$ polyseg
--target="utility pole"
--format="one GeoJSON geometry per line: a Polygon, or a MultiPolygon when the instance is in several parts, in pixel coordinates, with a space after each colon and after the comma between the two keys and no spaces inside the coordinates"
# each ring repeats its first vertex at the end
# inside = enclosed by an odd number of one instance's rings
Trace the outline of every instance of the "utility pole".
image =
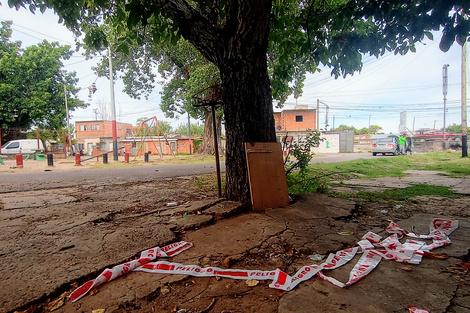
{"type": "Polygon", "coordinates": [[[112,125],[113,148],[113,159],[114,161],[118,161],[118,153],[117,134],[116,115],[115,108],[115,104],[114,85],[113,72],[111,56],[111,48],[109,45],[108,50],[109,59],[108,57],[109,64],[110,86],[111,103],[112,125]]]}
{"type": "Polygon", "coordinates": [[[69,113],[67,99],[66,86],[64,82],[64,88],[65,106],[66,112],[67,126],[67,130],[69,145],[70,148],[71,146],[71,137],[70,130],[69,117],[69,113]]]}
{"type": "Polygon", "coordinates": [[[320,101],[321,100],[317,99],[317,108],[316,117],[317,127],[317,131],[320,131],[319,123],[319,119],[320,115],[319,114],[319,109],[320,101]]]}
{"type": "Polygon", "coordinates": [[[447,93],[448,80],[447,77],[447,69],[449,66],[449,64],[444,64],[443,67],[443,93],[444,99],[443,97],[444,102],[443,121],[444,126],[443,131],[443,148],[445,151],[446,147],[446,103],[447,97],[446,99],[447,93]]]}
{"type": "Polygon", "coordinates": [[[325,131],[327,131],[328,123],[328,119],[329,107],[326,103],[322,102],[318,99],[317,100],[317,130],[319,130],[319,105],[322,104],[326,107],[325,120],[325,131]]]}
{"type": "Polygon", "coordinates": [[[467,76],[466,69],[467,65],[466,58],[467,55],[466,42],[462,45],[462,60],[461,64],[462,68],[461,78],[462,82],[461,91],[461,104],[462,108],[461,109],[462,120],[461,124],[462,132],[462,157],[468,157],[468,150],[467,137],[468,133],[467,122],[467,76]]]}

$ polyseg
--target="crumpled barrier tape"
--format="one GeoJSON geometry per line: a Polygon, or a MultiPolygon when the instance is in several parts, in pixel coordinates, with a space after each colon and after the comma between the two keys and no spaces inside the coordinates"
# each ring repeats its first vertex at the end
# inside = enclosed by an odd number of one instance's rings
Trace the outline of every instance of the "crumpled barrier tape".
{"type": "Polygon", "coordinates": [[[141,271],[153,273],[176,274],[189,275],[199,277],[211,277],[215,276],[246,280],[254,279],[259,280],[273,280],[268,287],[288,291],[293,289],[302,282],[310,279],[315,275],[340,287],[350,286],[366,276],[384,259],[413,264],[419,264],[425,252],[451,243],[449,236],[458,226],[458,221],[453,221],[441,219],[435,219],[431,222],[429,235],[420,235],[410,232],[391,222],[387,229],[392,235],[382,240],[381,236],[371,232],[366,233],[356,247],[339,251],[334,254],[330,254],[324,263],[304,266],[291,276],[279,269],[268,271],[233,269],[225,269],[214,267],[203,268],[196,265],[185,265],[178,263],[164,261],[150,262],[157,258],[164,257],[170,257],[192,247],[191,243],[182,241],[162,248],[158,247],[143,251],[140,258],[105,270],[94,280],[92,280],[77,288],[70,296],[72,302],[81,298],[91,289],[103,283],[114,279],[131,271],[141,271]],[[321,271],[337,269],[350,261],[359,253],[363,254],[351,271],[348,281],[344,283],[326,275],[321,271]],[[425,242],[411,239],[402,244],[399,240],[405,235],[416,239],[432,239],[433,243],[429,245],[425,242]]]}
{"type": "Polygon", "coordinates": [[[161,248],[157,247],[143,251],[139,259],[124,263],[116,266],[111,269],[106,269],[95,279],[87,282],[73,291],[70,296],[70,300],[74,302],[86,295],[91,289],[125,274],[157,258],[164,257],[170,257],[178,254],[192,247],[192,243],[182,241],[161,248]]]}

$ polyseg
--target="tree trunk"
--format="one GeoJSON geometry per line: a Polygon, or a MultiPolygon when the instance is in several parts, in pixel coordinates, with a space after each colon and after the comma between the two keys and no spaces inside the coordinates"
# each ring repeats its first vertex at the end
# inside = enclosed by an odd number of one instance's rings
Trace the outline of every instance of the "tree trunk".
{"type": "Polygon", "coordinates": [[[193,44],[204,56],[218,67],[221,75],[227,140],[226,147],[226,198],[230,200],[239,201],[247,205],[251,203],[250,199],[249,184],[244,144],[248,142],[276,142],[270,83],[267,68],[267,56],[270,16],[272,0],[226,0],[226,17],[224,25],[215,25],[193,9],[185,1],[171,0],[165,2],[164,7],[173,13],[173,17],[178,23],[182,36],[193,44]]]}
{"type": "MultiPolygon", "coordinates": [[[[205,107],[203,108],[205,116],[204,132],[202,144],[197,152],[198,154],[215,155],[214,137],[213,122],[211,108],[209,107],[205,107]]],[[[216,114],[216,122],[218,143],[219,151],[219,155],[221,156],[225,155],[224,151],[221,145],[221,126],[222,116],[218,117],[216,114]]]]}
{"type": "Polygon", "coordinates": [[[218,65],[221,75],[223,90],[223,97],[227,139],[226,146],[226,199],[240,201],[245,204],[250,204],[249,182],[247,168],[244,142],[276,142],[271,90],[267,67],[267,60],[266,56],[269,31],[269,14],[271,6],[271,1],[243,1],[239,7],[239,23],[237,31],[233,37],[226,37],[224,44],[224,54],[218,65]]]}
{"type": "Polygon", "coordinates": [[[265,58],[251,54],[250,58],[258,59],[249,66],[241,64],[221,69],[221,73],[224,89],[224,111],[226,123],[226,174],[227,178],[226,185],[226,199],[240,201],[246,204],[250,203],[250,195],[244,142],[276,142],[271,93],[265,58]]]}

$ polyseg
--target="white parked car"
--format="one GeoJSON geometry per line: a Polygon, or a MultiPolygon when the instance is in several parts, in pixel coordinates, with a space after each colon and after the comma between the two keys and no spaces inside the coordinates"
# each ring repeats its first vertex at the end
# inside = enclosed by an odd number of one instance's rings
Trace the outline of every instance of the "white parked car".
{"type": "Polygon", "coordinates": [[[45,152],[43,143],[41,140],[33,139],[21,139],[19,140],[14,140],[6,142],[1,148],[1,154],[26,154],[41,153],[45,152]],[[39,142],[39,147],[38,145],[39,142]]]}

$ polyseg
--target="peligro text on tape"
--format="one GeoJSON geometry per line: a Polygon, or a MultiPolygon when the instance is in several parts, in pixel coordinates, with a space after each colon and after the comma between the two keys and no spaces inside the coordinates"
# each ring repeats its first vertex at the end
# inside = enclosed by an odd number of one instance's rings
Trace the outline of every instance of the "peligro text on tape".
{"type": "Polygon", "coordinates": [[[449,236],[458,226],[458,221],[453,221],[442,219],[435,219],[431,222],[429,235],[419,235],[408,231],[392,222],[386,229],[392,235],[382,240],[381,236],[371,232],[366,233],[356,247],[339,251],[334,254],[330,254],[324,263],[304,266],[291,276],[279,269],[268,271],[233,269],[225,269],[214,267],[202,267],[195,265],[184,265],[179,263],[164,261],[153,261],[158,258],[174,256],[192,247],[191,243],[182,241],[161,248],[157,247],[142,252],[140,258],[105,270],[95,279],[87,282],[72,292],[69,299],[73,302],[77,301],[93,288],[103,283],[110,281],[131,271],[140,271],[152,273],[177,274],[189,275],[199,277],[211,277],[215,276],[246,280],[271,280],[269,287],[282,290],[289,291],[293,289],[302,282],[310,279],[315,275],[340,287],[350,286],[369,274],[383,259],[406,263],[419,264],[425,252],[451,243],[449,236]],[[337,269],[350,261],[359,253],[363,253],[351,271],[348,281],[344,283],[325,275],[323,271],[337,269]],[[418,239],[430,239],[434,242],[430,245],[423,241],[407,240],[403,244],[398,240],[406,236],[418,239]]]}

